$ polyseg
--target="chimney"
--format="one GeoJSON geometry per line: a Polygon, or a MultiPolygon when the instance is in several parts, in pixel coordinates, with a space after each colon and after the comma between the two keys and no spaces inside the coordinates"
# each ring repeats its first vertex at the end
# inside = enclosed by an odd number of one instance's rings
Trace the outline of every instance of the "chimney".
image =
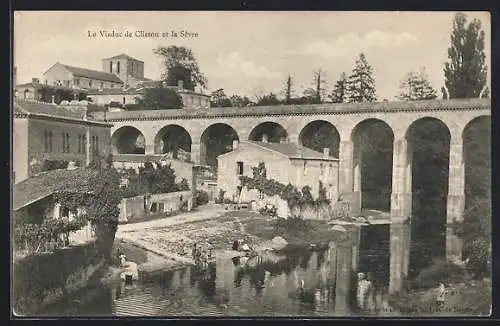
{"type": "Polygon", "coordinates": [[[329,156],[329,148],[324,148],[323,150],[323,154],[324,158],[328,158],[329,156]]]}
{"type": "Polygon", "coordinates": [[[233,151],[237,149],[239,144],[239,141],[237,140],[233,140],[233,144],[232,147],[233,151]]]}
{"type": "Polygon", "coordinates": [[[267,134],[263,134],[262,137],[262,142],[264,143],[268,143],[268,138],[267,134]]]}
{"type": "Polygon", "coordinates": [[[183,89],[184,88],[183,85],[183,80],[178,80],[178,87],[179,89],[183,89]]]}

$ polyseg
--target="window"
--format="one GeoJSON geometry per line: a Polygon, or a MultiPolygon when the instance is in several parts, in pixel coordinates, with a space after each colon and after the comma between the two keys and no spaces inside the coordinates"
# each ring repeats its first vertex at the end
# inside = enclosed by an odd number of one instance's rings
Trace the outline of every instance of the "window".
{"type": "Polygon", "coordinates": [[[264,193],[261,191],[259,191],[259,199],[262,200],[264,199],[264,193]]]}
{"type": "Polygon", "coordinates": [[[320,163],[320,175],[323,176],[325,172],[324,170],[324,166],[323,163],[320,163]]]}
{"type": "Polygon", "coordinates": [[[90,86],[88,87],[92,87],[92,81],[89,81],[88,85],[90,86]]]}
{"type": "Polygon", "coordinates": [[[237,162],[237,175],[243,175],[243,162],[237,162]]]}
{"type": "Polygon", "coordinates": [[[70,147],[69,143],[70,135],[67,133],[62,133],[62,152],[65,153],[69,153],[70,151],[70,147]]]}
{"type": "Polygon", "coordinates": [[[126,102],[126,98],[124,96],[123,98],[123,104],[127,103],[126,102]]]}
{"type": "Polygon", "coordinates": [[[162,202],[158,204],[158,211],[160,212],[164,212],[164,203],[162,202]]]}
{"type": "Polygon", "coordinates": [[[113,64],[111,60],[109,63],[109,72],[112,73],[113,71],[112,72],[113,66],[113,64]]]}
{"type": "Polygon", "coordinates": [[[93,151],[94,155],[97,155],[99,151],[98,143],[99,139],[98,136],[92,136],[92,153],[93,151]]]}
{"type": "Polygon", "coordinates": [[[101,89],[104,88],[104,83],[102,82],[101,81],[100,86],[101,89]]]}
{"type": "Polygon", "coordinates": [[[80,79],[76,78],[75,78],[73,82],[74,82],[74,85],[80,85],[80,79]]]}
{"type": "Polygon", "coordinates": [[[53,135],[52,132],[45,130],[44,133],[44,148],[45,152],[52,152],[52,139],[53,135]]]}
{"type": "Polygon", "coordinates": [[[303,175],[306,176],[307,174],[307,163],[305,160],[303,163],[303,175]]]}
{"type": "Polygon", "coordinates": [[[120,62],[119,61],[115,64],[117,64],[117,73],[120,73],[120,62]]]}
{"type": "Polygon", "coordinates": [[[110,88],[114,88],[114,84],[110,83],[110,88]]]}
{"type": "Polygon", "coordinates": [[[78,153],[85,153],[86,151],[86,146],[85,142],[86,140],[85,135],[78,135],[78,153]]]}

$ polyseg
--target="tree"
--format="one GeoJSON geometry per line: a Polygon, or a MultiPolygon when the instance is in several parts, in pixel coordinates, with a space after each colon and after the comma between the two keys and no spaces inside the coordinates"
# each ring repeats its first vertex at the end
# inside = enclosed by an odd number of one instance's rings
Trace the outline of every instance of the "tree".
{"type": "MultiPolygon", "coordinates": [[[[194,88],[196,86],[207,87],[207,79],[201,72],[197,61],[191,49],[181,46],[167,46],[169,47],[160,46],[154,50],[155,54],[162,58],[165,67],[165,71],[162,75],[163,80],[177,83],[178,79],[172,81],[172,78],[182,76],[182,73],[188,73],[190,78],[191,85],[186,85],[194,88]],[[169,78],[169,71],[170,73],[170,81],[169,78]]],[[[184,77],[188,77],[185,74],[184,77]]],[[[181,78],[179,79],[183,80],[185,79],[181,78]]]]}
{"type": "Polygon", "coordinates": [[[308,88],[304,90],[304,97],[308,98],[308,102],[312,104],[318,104],[322,103],[325,97],[326,89],[325,84],[326,86],[326,82],[325,78],[326,74],[321,68],[316,71],[314,71],[313,76],[312,87],[308,88]]]}
{"type": "Polygon", "coordinates": [[[121,192],[119,187],[120,183],[120,176],[116,169],[107,162],[100,167],[91,179],[89,183],[89,188],[91,191],[90,200],[88,200],[85,209],[88,220],[94,225],[97,238],[97,245],[100,251],[107,259],[111,259],[111,252],[118,224],[118,219],[120,212],[119,205],[121,201],[121,192]]]}
{"type": "Polygon", "coordinates": [[[159,85],[153,88],[146,88],[144,91],[143,97],[137,99],[137,105],[140,109],[145,110],[177,109],[183,108],[183,103],[181,97],[175,92],[177,91],[161,86],[163,85],[159,85]]]}
{"type": "Polygon", "coordinates": [[[436,90],[432,86],[426,74],[425,69],[421,69],[418,73],[412,71],[408,72],[400,84],[400,91],[396,98],[402,100],[428,100],[437,98],[436,90]]]}
{"type": "Polygon", "coordinates": [[[293,84],[293,80],[291,76],[290,74],[286,79],[284,87],[282,91],[282,95],[284,96],[284,104],[289,104],[291,103],[291,99],[294,93],[292,88],[293,84]]]}
{"type": "Polygon", "coordinates": [[[376,101],[375,81],[372,75],[373,74],[372,67],[368,63],[363,52],[359,54],[359,59],[355,61],[355,66],[352,73],[348,79],[348,94],[349,102],[371,102],[376,101]]]}
{"type": "Polygon", "coordinates": [[[487,65],[485,64],[484,43],[485,34],[481,27],[481,22],[475,18],[466,28],[467,20],[466,14],[461,13],[457,13],[454,18],[451,36],[451,43],[448,49],[448,54],[449,62],[445,63],[444,71],[445,77],[445,84],[448,90],[450,98],[464,98],[479,97],[483,89],[486,85],[487,73],[487,65]]]}
{"type": "Polygon", "coordinates": [[[343,71],[340,76],[335,85],[331,95],[330,96],[331,99],[333,103],[344,103],[348,101],[347,94],[348,81],[347,76],[343,71]]]}
{"type": "Polygon", "coordinates": [[[231,105],[231,106],[236,107],[245,107],[252,103],[248,97],[246,96],[240,96],[235,94],[230,97],[231,105]]]}
{"type": "Polygon", "coordinates": [[[256,106],[266,106],[279,105],[282,103],[281,102],[277,97],[277,95],[271,92],[271,93],[261,96],[258,100],[256,104],[256,106]]]}
{"type": "Polygon", "coordinates": [[[211,97],[210,106],[213,107],[231,107],[232,105],[231,101],[230,100],[227,96],[222,88],[212,92],[211,97]]]}

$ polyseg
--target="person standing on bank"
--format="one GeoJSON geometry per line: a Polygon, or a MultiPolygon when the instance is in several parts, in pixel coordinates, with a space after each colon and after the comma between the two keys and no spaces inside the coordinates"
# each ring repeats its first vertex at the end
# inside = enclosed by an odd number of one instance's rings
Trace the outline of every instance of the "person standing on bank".
{"type": "Polygon", "coordinates": [[[444,308],[445,301],[446,289],[443,283],[439,283],[436,301],[438,311],[442,310],[443,306],[444,308]]]}

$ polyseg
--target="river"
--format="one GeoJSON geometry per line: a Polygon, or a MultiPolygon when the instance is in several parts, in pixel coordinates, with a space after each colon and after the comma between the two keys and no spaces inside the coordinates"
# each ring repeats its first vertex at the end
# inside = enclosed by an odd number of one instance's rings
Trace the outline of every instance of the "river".
{"type": "Polygon", "coordinates": [[[58,303],[44,310],[40,315],[63,316],[344,316],[380,314],[382,310],[386,309],[389,261],[388,226],[372,226],[364,229],[357,260],[351,246],[333,243],[317,248],[296,248],[262,259],[253,265],[218,253],[216,261],[209,270],[200,273],[193,267],[187,267],[173,271],[167,271],[141,275],[139,281],[129,285],[122,283],[105,288],[86,288],[58,303]],[[368,273],[373,287],[373,295],[359,305],[357,291],[357,275],[360,272],[368,273]]]}

